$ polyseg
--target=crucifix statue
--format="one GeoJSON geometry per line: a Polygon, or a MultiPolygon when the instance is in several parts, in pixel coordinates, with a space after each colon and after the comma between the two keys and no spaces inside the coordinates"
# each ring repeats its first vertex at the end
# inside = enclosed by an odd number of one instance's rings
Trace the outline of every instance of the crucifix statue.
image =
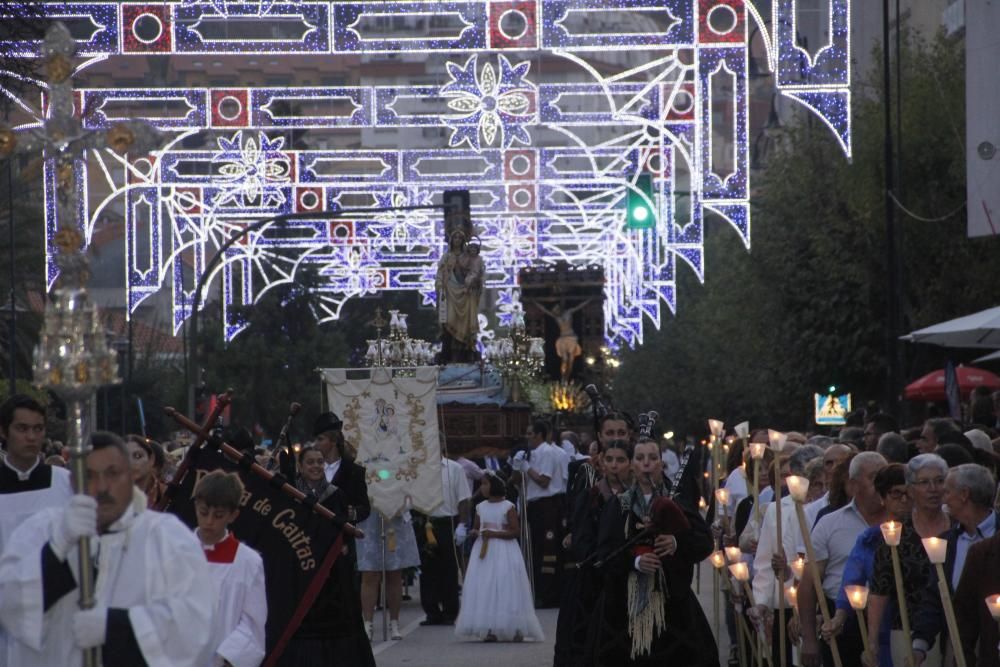
{"type": "Polygon", "coordinates": [[[572,327],[572,318],[574,313],[580,310],[592,302],[594,298],[590,298],[568,309],[561,303],[555,304],[551,310],[547,308],[538,301],[532,301],[543,313],[554,319],[559,327],[559,336],[556,341],[555,346],[560,362],[561,381],[565,382],[569,380],[575,360],[582,354],[582,349],[579,343],[579,339],[572,327]]]}
{"type": "MultiPolygon", "coordinates": [[[[145,155],[161,143],[160,133],[146,122],[124,121],[107,128],[88,130],[84,128],[85,110],[76,115],[71,77],[76,44],[65,25],[56,22],[46,33],[41,50],[47,85],[46,110],[34,113],[39,123],[18,132],[0,126],[0,158],[12,159],[16,155],[36,155],[47,172],[55,175],[57,231],[53,240],[58,247],[59,284],[46,306],[44,322],[34,360],[35,382],[51,388],[67,402],[69,435],[76,493],[86,493],[84,414],[98,387],[117,382],[117,366],[114,354],[108,347],[106,333],[85,288],[89,275],[81,230],[85,229],[87,213],[79,210],[79,195],[82,170],[78,173],[77,162],[85,160],[87,151],[110,149],[122,155],[130,151],[145,155]]],[[[80,606],[87,609],[94,604],[92,569],[88,537],[83,537],[79,544],[80,606]]],[[[101,661],[95,648],[84,652],[84,667],[95,666],[101,661]]]]}

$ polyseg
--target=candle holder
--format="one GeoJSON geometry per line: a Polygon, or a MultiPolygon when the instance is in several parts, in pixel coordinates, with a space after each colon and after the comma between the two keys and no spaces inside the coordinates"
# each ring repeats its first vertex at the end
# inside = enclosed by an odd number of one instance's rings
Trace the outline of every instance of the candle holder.
{"type": "Polygon", "coordinates": [[[789,494],[796,503],[805,503],[807,498],[810,484],[808,478],[794,475],[790,475],[784,480],[789,490],[789,494]]]}
{"type": "Polygon", "coordinates": [[[738,424],[734,427],[734,431],[737,437],[744,440],[749,436],[749,422],[745,421],[738,424]]]}
{"type": "Polygon", "coordinates": [[[729,562],[734,564],[742,562],[742,553],[739,547],[732,546],[730,547],[725,547],[724,550],[726,557],[729,562]]]}
{"type": "Polygon", "coordinates": [[[886,544],[889,546],[891,555],[896,587],[897,597],[903,635],[907,640],[907,652],[911,664],[915,664],[912,645],[909,639],[911,635],[908,613],[905,596],[901,566],[898,554],[898,547],[902,534],[902,523],[894,521],[881,523],[880,528],[886,544]]]}
{"type": "Polygon", "coordinates": [[[993,618],[1000,624],[1000,594],[993,594],[985,598],[986,604],[993,618]]]}
{"type": "Polygon", "coordinates": [[[870,644],[864,614],[864,610],[867,604],[869,594],[869,590],[866,586],[860,585],[845,586],[845,592],[848,600],[851,606],[855,611],[857,618],[865,652],[867,653],[870,649],[870,644]]]}
{"type": "Polygon", "coordinates": [[[715,491],[715,495],[717,504],[721,509],[722,518],[724,522],[728,520],[728,507],[730,496],[728,489],[720,488],[715,491]]]}
{"type": "Polygon", "coordinates": [[[787,437],[784,433],[769,429],[768,431],[768,435],[770,447],[774,450],[776,454],[779,453],[785,444],[787,437]]]}
{"type": "Polygon", "coordinates": [[[900,522],[892,521],[881,523],[880,527],[885,543],[891,547],[898,547],[901,539],[902,529],[902,525],[900,522]]]}
{"type": "Polygon", "coordinates": [[[721,420],[709,419],[708,421],[708,425],[710,433],[717,439],[721,439],[724,434],[724,424],[721,420]]]}
{"type": "Polygon", "coordinates": [[[939,594],[945,614],[947,626],[954,650],[957,667],[966,667],[964,652],[961,645],[959,631],[952,601],[943,565],[946,559],[947,547],[947,541],[936,537],[929,537],[921,540],[930,561],[934,565],[936,570],[939,594]]]}

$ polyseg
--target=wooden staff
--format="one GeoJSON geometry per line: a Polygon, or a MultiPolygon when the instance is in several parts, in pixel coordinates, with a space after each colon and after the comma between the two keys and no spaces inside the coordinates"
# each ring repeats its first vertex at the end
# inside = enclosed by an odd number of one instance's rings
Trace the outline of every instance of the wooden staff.
{"type": "MultiPolygon", "coordinates": [[[[201,433],[201,428],[197,424],[171,407],[165,407],[165,413],[180,425],[194,433],[201,433]]],[[[242,452],[224,442],[219,444],[219,449],[225,456],[235,463],[239,462],[245,456],[252,456],[252,454],[242,452]]],[[[282,492],[300,502],[304,501],[308,497],[292,485],[286,482],[280,487],[282,492]]],[[[255,462],[249,467],[252,472],[269,482],[276,476],[255,462]]],[[[339,521],[339,517],[323,505],[317,503],[313,505],[313,510],[325,518],[339,521]]],[[[350,523],[344,521],[342,528],[346,535],[360,539],[364,537],[363,532],[350,523]]]]}
{"type": "MultiPolygon", "coordinates": [[[[782,555],[784,555],[783,539],[782,535],[781,460],[780,450],[785,440],[785,435],[769,430],[769,435],[774,451],[774,468],[772,480],[772,487],[775,493],[776,541],[776,548],[781,550],[782,555]]],[[[784,617],[785,607],[785,599],[782,593],[784,585],[784,570],[779,576],[776,572],[776,578],[781,578],[778,582],[779,634],[779,645],[780,667],[786,667],[787,661],[785,648],[786,642],[786,630],[784,617]]]]}
{"type": "MultiPolygon", "coordinates": [[[[734,603],[734,614],[737,626],[737,637],[730,637],[730,641],[735,641],[737,646],[739,663],[740,667],[747,667],[747,661],[746,650],[743,639],[754,649],[754,641],[745,625],[741,609],[734,603]]],[[[732,592],[728,577],[724,576],[722,571],[726,564],[726,557],[720,549],[710,555],[709,559],[714,568],[715,581],[717,586],[721,580],[723,591],[732,592]]]]}
{"type": "Polygon", "coordinates": [[[955,655],[956,667],[966,667],[964,652],[961,645],[960,637],[949,588],[943,566],[946,557],[947,541],[936,537],[922,538],[923,545],[931,563],[935,565],[938,583],[938,588],[945,614],[948,629],[955,655]]]}
{"type": "Polygon", "coordinates": [[[880,527],[885,541],[890,549],[894,575],[903,636],[906,640],[906,647],[910,665],[915,663],[912,646],[910,626],[903,582],[901,566],[898,554],[898,546],[902,533],[902,524],[895,521],[884,522],[880,527]]]}
{"type": "MultiPolygon", "coordinates": [[[[824,623],[829,623],[831,619],[830,613],[819,572],[816,566],[816,558],[803,506],[801,500],[793,495],[798,519],[806,550],[807,557],[811,572],[816,593],[817,600],[824,623]]],[[[832,656],[836,667],[843,667],[836,639],[834,638],[829,643],[831,648],[832,656]]]]}

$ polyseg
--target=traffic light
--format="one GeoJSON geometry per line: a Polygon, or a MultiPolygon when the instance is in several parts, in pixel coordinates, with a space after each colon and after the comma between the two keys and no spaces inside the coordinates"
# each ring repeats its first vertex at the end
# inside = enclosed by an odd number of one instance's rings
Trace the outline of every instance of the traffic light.
{"type": "Polygon", "coordinates": [[[445,230],[450,236],[451,230],[460,229],[465,232],[468,238],[471,234],[472,226],[470,196],[469,190],[464,189],[460,190],[450,190],[444,191],[442,200],[444,209],[445,230]]]}
{"type": "Polygon", "coordinates": [[[652,175],[648,173],[641,173],[636,177],[635,184],[627,188],[626,207],[626,228],[631,229],[650,229],[656,226],[655,202],[655,196],[652,175]]]}

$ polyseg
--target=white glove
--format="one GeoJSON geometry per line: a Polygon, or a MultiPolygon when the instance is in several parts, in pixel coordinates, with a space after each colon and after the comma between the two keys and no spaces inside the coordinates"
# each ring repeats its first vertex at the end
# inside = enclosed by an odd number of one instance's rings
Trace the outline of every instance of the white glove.
{"type": "Polygon", "coordinates": [[[527,470],[530,466],[529,462],[526,459],[524,451],[520,451],[513,457],[511,464],[512,468],[516,471],[523,472],[527,470]]]}
{"type": "Polygon", "coordinates": [[[61,520],[55,523],[50,545],[55,555],[64,561],[72,546],[82,537],[94,537],[97,533],[97,501],[88,495],[78,494],[72,496],[62,515],[61,520]]]}
{"type": "Polygon", "coordinates": [[[459,524],[455,530],[454,541],[457,546],[461,546],[464,542],[467,536],[467,528],[465,524],[459,524]]]}
{"type": "Polygon", "coordinates": [[[73,633],[76,646],[82,649],[87,649],[102,645],[105,641],[108,608],[102,606],[98,606],[91,609],[77,611],[73,617],[73,633]]]}

